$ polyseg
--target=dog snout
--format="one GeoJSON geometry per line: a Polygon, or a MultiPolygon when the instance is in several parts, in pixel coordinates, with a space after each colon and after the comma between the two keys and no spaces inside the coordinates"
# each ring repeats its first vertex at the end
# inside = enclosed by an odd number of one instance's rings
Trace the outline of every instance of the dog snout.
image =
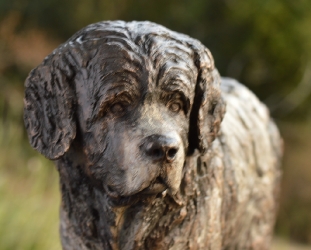
{"type": "Polygon", "coordinates": [[[142,146],[142,149],[149,158],[150,159],[155,162],[160,162],[164,161],[169,162],[173,162],[175,159],[179,149],[179,146],[180,142],[176,138],[167,136],[159,135],[153,135],[146,138],[145,141],[142,146]]]}

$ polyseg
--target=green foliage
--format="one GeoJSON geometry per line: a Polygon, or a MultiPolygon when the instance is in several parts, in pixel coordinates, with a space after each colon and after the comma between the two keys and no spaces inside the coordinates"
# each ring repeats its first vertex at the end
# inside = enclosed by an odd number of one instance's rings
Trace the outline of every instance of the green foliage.
{"type": "MultiPolygon", "coordinates": [[[[57,36],[61,39],[65,40],[76,31],[88,24],[99,21],[119,19],[128,20],[148,20],[156,22],[199,39],[211,50],[215,58],[218,68],[223,75],[234,77],[245,83],[273,108],[275,116],[280,117],[284,115],[284,108],[291,107],[296,104],[291,103],[275,108],[281,100],[294,89],[299,83],[311,57],[311,31],[309,27],[310,21],[311,2],[307,0],[292,1],[288,0],[259,0],[245,1],[241,0],[197,1],[186,0],[178,1],[153,0],[149,1],[141,0],[122,0],[108,1],[92,0],[88,1],[80,0],[48,0],[44,1],[34,0],[1,0],[0,5],[0,19],[12,11],[18,12],[21,18],[18,28],[22,29],[36,27],[49,31],[52,36],[57,36]]],[[[310,117],[310,98],[295,107],[295,117],[302,118],[310,117]]]]}

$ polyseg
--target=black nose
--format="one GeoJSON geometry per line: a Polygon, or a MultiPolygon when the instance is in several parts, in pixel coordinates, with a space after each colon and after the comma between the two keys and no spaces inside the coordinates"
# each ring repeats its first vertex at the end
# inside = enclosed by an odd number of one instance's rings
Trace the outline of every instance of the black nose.
{"type": "Polygon", "coordinates": [[[145,152],[148,157],[154,161],[165,161],[170,162],[174,161],[174,160],[179,149],[179,140],[176,139],[172,137],[159,135],[153,135],[146,138],[145,141],[142,146],[143,151],[145,152]]]}

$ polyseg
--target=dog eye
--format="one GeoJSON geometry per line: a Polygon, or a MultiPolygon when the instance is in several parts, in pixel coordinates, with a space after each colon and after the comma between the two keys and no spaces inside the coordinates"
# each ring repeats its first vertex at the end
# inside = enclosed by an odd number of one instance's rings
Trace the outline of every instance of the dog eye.
{"type": "Polygon", "coordinates": [[[171,110],[173,112],[178,113],[182,108],[182,107],[181,103],[177,102],[173,102],[175,103],[170,103],[168,107],[170,111],[171,110]]]}
{"type": "Polygon", "coordinates": [[[113,114],[118,114],[124,112],[125,108],[126,105],[122,103],[115,103],[111,105],[110,109],[113,114]]]}

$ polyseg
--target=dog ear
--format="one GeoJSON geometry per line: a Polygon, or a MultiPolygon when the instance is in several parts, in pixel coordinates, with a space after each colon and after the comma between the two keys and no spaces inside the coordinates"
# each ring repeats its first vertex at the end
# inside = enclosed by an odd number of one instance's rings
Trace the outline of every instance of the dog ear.
{"type": "Polygon", "coordinates": [[[189,148],[193,151],[197,147],[201,153],[205,153],[217,135],[220,128],[221,122],[225,113],[225,102],[221,96],[220,83],[220,77],[218,72],[215,68],[213,59],[211,53],[202,45],[203,48],[197,49],[195,62],[198,68],[198,76],[195,91],[195,96],[190,118],[189,148]]]}
{"type": "Polygon", "coordinates": [[[74,73],[64,55],[55,53],[45,59],[42,64],[33,70],[31,72],[26,80],[25,85],[24,112],[24,120],[30,143],[34,149],[38,150],[42,154],[49,159],[54,160],[62,156],[69,148],[71,143],[75,137],[76,133],[76,124],[74,120],[74,93],[72,84],[74,73]]]}

